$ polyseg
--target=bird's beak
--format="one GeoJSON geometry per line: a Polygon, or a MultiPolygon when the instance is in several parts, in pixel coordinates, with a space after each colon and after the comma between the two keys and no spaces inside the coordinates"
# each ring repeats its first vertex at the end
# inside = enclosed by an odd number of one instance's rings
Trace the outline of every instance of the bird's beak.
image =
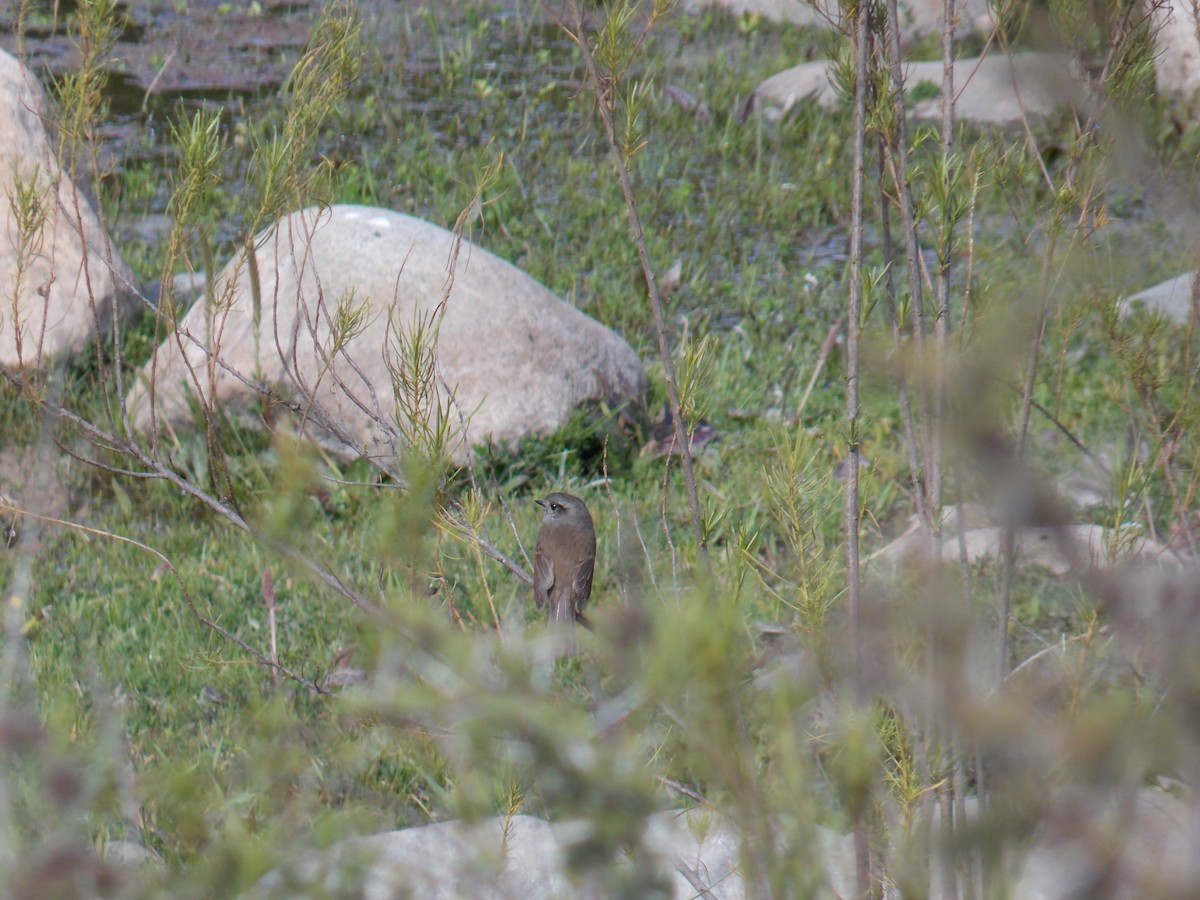
{"type": "Polygon", "coordinates": [[[541,507],[545,508],[545,504],[544,500],[538,499],[537,498],[534,502],[541,507]]]}

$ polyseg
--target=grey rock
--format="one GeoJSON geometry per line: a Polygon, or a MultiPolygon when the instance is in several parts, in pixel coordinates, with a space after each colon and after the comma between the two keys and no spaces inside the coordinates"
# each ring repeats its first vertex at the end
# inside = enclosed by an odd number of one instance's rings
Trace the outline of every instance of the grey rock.
{"type": "Polygon", "coordinates": [[[768,119],[777,120],[785,116],[799,103],[809,101],[815,102],[827,109],[837,108],[839,98],[830,81],[832,64],[826,59],[801,64],[771,76],[761,83],[755,91],[755,108],[768,119]]]}
{"type": "MultiPolygon", "coordinates": [[[[596,892],[566,876],[562,847],[588,826],[583,820],[552,824],[533,816],[487,819],[478,823],[448,822],[342,841],[327,850],[310,852],[266,875],[247,895],[255,900],[303,896],[351,896],[372,900],[398,897],[558,898],[594,896],[596,892]]],[[[1194,805],[1162,791],[1145,788],[1126,791],[1064,788],[1053,793],[1032,848],[1018,857],[1019,872],[1012,896],[1045,900],[1082,896],[1103,886],[1113,897],[1190,896],[1200,877],[1193,848],[1200,837],[1200,820],[1194,805]]],[[[647,818],[643,847],[657,858],[676,898],[706,897],[715,900],[740,900],[755,893],[746,883],[740,857],[743,840],[730,821],[712,809],[696,808],[684,811],[662,811],[647,818]]],[[[781,850],[803,851],[812,874],[809,896],[847,897],[854,893],[855,859],[853,836],[815,825],[790,834],[788,821],[779,820],[771,828],[781,850]]],[[[958,896],[944,884],[941,864],[933,867],[929,897],[958,896]]],[[[965,799],[966,822],[976,822],[980,814],[974,797],[965,799]]],[[[940,809],[931,809],[934,831],[941,827],[940,809]]],[[[890,885],[883,896],[899,896],[890,885]]]]}
{"type": "MultiPolygon", "coordinates": [[[[980,58],[960,59],[954,65],[955,105],[956,118],[978,124],[1008,127],[1019,124],[1023,117],[1036,121],[1069,107],[1085,108],[1092,101],[1065,56],[1049,53],[1018,53],[1011,57],[995,54],[980,58]]],[[[758,109],[770,120],[785,116],[798,102],[813,101],[825,108],[836,108],[839,99],[830,81],[832,63],[828,61],[813,61],[781,72],[763,81],[755,92],[758,109]]],[[[906,87],[910,93],[919,85],[941,86],[943,74],[942,62],[912,62],[904,67],[906,87]]],[[[937,120],[940,115],[940,95],[914,102],[910,112],[916,119],[937,120]]]]}
{"type": "Polygon", "coordinates": [[[206,287],[206,274],[202,272],[183,272],[172,276],[172,288],[174,292],[174,301],[182,307],[189,307],[204,294],[206,287]]]}
{"type": "Polygon", "coordinates": [[[1191,314],[1192,273],[1186,273],[1152,286],[1121,300],[1118,307],[1123,315],[1138,311],[1146,311],[1160,313],[1170,320],[1180,324],[1187,323],[1191,314]]]}
{"type": "Polygon", "coordinates": [[[531,816],[516,816],[509,819],[495,818],[472,824],[455,821],[345,840],[324,853],[310,853],[295,865],[266,875],[250,896],[267,898],[321,895],[362,897],[366,900],[386,900],[393,897],[450,898],[470,897],[511,898],[570,895],[570,883],[553,864],[559,852],[550,824],[531,816]]]}
{"type": "Polygon", "coordinates": [[[1200,844],[1200,819],[1194,806],[1165,792],[1144,788],[1126,791],[1086,792],[1081,790],[1063,791],[1056,797],[1043,823],[1041,838],[1025,862],[1012,896],[1034,900],[1059,900],[1087,896],[1102,896],[1128,900],[1149,897],[1193,897],[1200,882],[1200,867],[1195,850],[1200,844]]]}
{"type": "Polygon", "coordinates": [[[692,897],[701,895],[719,900],[739,900],[747,896],[740,870],[740,842],[737,834],[723,817],[712,811],[701,809],[682,811],[663,811],[648,819],[644,842],[647,848],[661,857],[670,874],[675,897],[692,897]]]}
{"type": "Polygon", "coordinates": [[[126,398],[136,427],[150,428],[150,378],[156,372],[155,415],[175,428],[190,422],[189,395],[249,421],[261,421],[262,390],[269,389],[304,409],[296,428],[346,459],[362,455],[392,460],[405,444],[398,420],[394,374],[400,354],[396,335],[411,332],[418,321],[433,322],[435,309],[445,309],[438,333],[436,396],[443,404],[453,395],[452,426],[459,430],[452,447],[454,460],[464,462],[471,446],[552,433],[582,404],[599,401],[614,406],[641,397],[647,380],[639,358],[621,337],[565,302],[506,261],[465,241],[456,249],[456,237],[446,229],[400,213],[361,206],[341,205],[292,213],[254,240],[262,309],[256,325],[250,267],[244,254],[232,259],[214,280],[214,297],[195,304],[181,322],[181,339],[167,338],[126,398]],[[341,347],[333,347],[333,322],[356,310],[362,319],[341,347]]]}
{"type": "Polygon", "coordinates": [[[32,369],[79,350],[95,337],[96,320],[107,326],[115,312],[123,316],[134,307],[129,270],[104,231],[92,205],[56,160],[45,124],[46,96],[32,74],[14,57],[0,49],[0,157],[0,365],[32,369]],[[15,211],[17,195],[32,191],[41,210],[41,223],[22,232],[15,211]]]}
{"type": "MultiPolygon", "coordinates": [[[[474,824],[450,822],[346,840],[323,852],[312,852],[264,877],[248,895],[256,900],[318,894],[361,897],[370,900],[397,897],[448,898],[554,898],[592,896],[587,887],[569,879],[564,869],[563,846],[589,826],[581,821],[552,824],[532,816],[521,815],[508,818],[497,817],[474,824]]],[[[714,900],[740,900],[750,895],[744,883],[740,861],[741,838],[724,817],[709,809],[658,812],[647,820],[643,846],[657,858],[676,898],[710,897],[714,900]]],[[[836,896],[848,896],[854,882],[853,839],[816,825],[805,834],[814,857],[814,880],[836,896]]]]}
{"type": "Polygon", "coordinates": [[[1193,3],[1180,0],[1152,3],[1147,1],[1145,5],[1152,20],[1151,32],[1154,37],[1157,51],[1154,55],[1156,86],[1160,94],[1177,96],[1190,119],[1198,111],[1196,99],[1200,89],[1200,33],[1197,29],[1196,9],[1193,3]]]}
{"type": "MultiPolygon", "coordinates": [[[[1091,568],[1109,569],[1116,566],[1135,563],[1165,569],[1177,569],[1186,561],[1180,554],[1158,541],[1132,533],[1127,534],[1095,524],[1070,524],[1059,527],[1037,526],[1018,527],[1014,533],[1014,552],[1021,565],[1042,566],[1055,575],[1091,568]]],[[[941,561],[949,565],[957,564],[964,549],[967,562],[974,563],[988,558],[998,560],[1002,558],[1002,528],[997,525],[965,529],[961,548],[957,533],[952,529],[946,529],[941,547],[941,561]]],[[[917,530],[910,530],[870,555],[868,562],[896,563],[909,558],[919,559],[923,551],[923,539],[917,530]]]]}

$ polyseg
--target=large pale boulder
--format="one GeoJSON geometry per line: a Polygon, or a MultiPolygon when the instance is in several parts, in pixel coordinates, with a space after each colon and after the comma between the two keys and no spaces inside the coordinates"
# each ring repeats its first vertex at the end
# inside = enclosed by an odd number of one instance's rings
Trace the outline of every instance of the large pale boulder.
{"type": "MultiPolygon", "coordinates": [[[[1106,569],[1131,564],[1154,566],[1164,569],[1176,569],[1190,561],[1164,544],[1147,537],[1124,533],[1093,524],[1073,524],[1056,527],[1026,526],[1014,529],[1013,548],[1019,564],[1041,566],[1058,576],[1071,571],[1092,568],[1106,569]]],[[[961,547],[955,526],[944,522],[943,538],[940,549],[942,563],[955,566],[963,556],[972,564],[988,559],[1003,560],[1003,528],[992,525],[967,528],[963,534],[961,547]]],[[[924,551],[923,538],[915,526],[871,555],[868,560],[892,563],[920,559],[924,551]]]]}
{"type": "Polygon", "coordinates": [[[1025,861],[1017,885],[1010,895],[1028,900],[1063,900],[1081,897],[1139,898],[1196,896],[1200,873],[1196,849],[1200,844],[1200,822],[1195,805],[1156,789],[1129,789],[1104,791],[1076,789],[1059,791],[1053,798],[1043,819],[1039,840],[1025,861]]]}
{"type": "Polygon", "coordinates": [[[1117,306],[1123,315],[1142,310],[1161,314],[1171,321],[1181,324],[1188,323],[1192,313],[1192,293],[1193,273],[1188,272],[1162,282],[1122,299],[1117,306]]]}
{"type": "Polygon", "coordinates": [[[456,433],[452,446],[455,460],[466,461],[470,447],[491,439],[503,443],[556,430],[579,405],[599,401],[614,406],[641,396],[646,376],[637,355],[621,337],[570,305],[507,262],[437,226],[401,213],[361,206],[339,205],[294,212],[254,239],[260,310],[256,315],[252,270],[244,253],[230,261],[214,281],[213,296],[197,302],[182,319],[180,330],[162,343],[126,399],[134,425],[151,428],[151,395],[157,427],[165,421],[176,427],[192,419],[189,403],[199,402],[261,422],[265,392],[292,405],[299,430],[342,455],[392,459],[405,446],[404,407],[412,411],[414,394],[395,376],[404,370],[402,340],[422,328],[438,328],[436,367],[424,408],[440,403],[456,433]],[[336,324],[355,320],[348,332],[336,324]]]}
{"type": "MultiPolygon", "coordinates": [[[[1024,116],[1031,121],[1042,119],[1068,107],[1085,108],[1090,101],[1081,80],[1075,76],[1067,57],[1056,54],[1030,52],[1008,56],[998,53],[979,58],[960,59],[954,64],[955,114],[959,120],[1003,127],[1018,125],[1024,116]]],[[[825,108],[835,108],[840,101],[830,79],[832,62],[814,60],[773,75],[760,84],[755,93],[756,105],[768,119],[780,118],[800,102],[815,102],[825,108]]],[[[943,76],[943,64],[936,61],[909,63],[904,66],[905,85],[911,96],[918,86],[927,85],[939,89],[939,96],[917,100],[910,109],[915,118],[936,121],[941,115],[940,89],[943,76]]]]}
{"type": "MultiPolygon", "coordinates": [[[[259,900],[278,897],[321,896],[456,898],[555,898],[600,896],[596,886],[569,880],[564,862],[564,847],[592,827],[583,821],[551,823],[529,815],[490,818],[474,824],[455,821],[346,840],[321,853],[313,853],[267,875],[247,896],[259,900]]],[[[724,817],[712,810],[658,812],[647,819],[643,846],[659,860],[661,874],[676,898],[710,897],[714,900],[740,900],[748,896],[740,862],[741,838],[724,817]]],[[[853,886],[853,854],[849,837],[819,826],[813,826],[812,861],[821,873],[813,881],[825,881],[828,896],[849,896],[853,886]]]]}
{"type": "Polygon", "coordinates": [[[1152,19],[1152,27],[1158,53],[1154,57],[1157,90],[1161,93],[1179,97],[1185,109],[1192,113],[1197,111],[1196,99],[1200,89],[1200,32],[1197,27],[1196,8],[1192,0],[1143,0],[1152,19]]]}
{"type": "MultiPolygon", "coordinates": [[[[320,852],[308,852],[267,874],[244,897],[251,900],[316,896],[457,898],[486,897],[494,900],[601,896],[597,885],[569,879],[565,864],[566,847],[592,826],[586,821],[549,822],[526,814],[471,822],[453,821],[368,836],[347,838],[320,852]]],[[[1192,897],[1199,874],[1194,848],[1200,831],[1195,806],[1156,790],[1097,789],[1089,792],[1067,787],[1053,792],[1030,850],[1012,847],[1017,884],[1010,897],[1054,899],[1097,895],[1086,890],[1100,882],[1115,888],[1104,897],[1192,897]]],[[[647,819],[642,846],[656,861],[672,897],[741,900],[754,894],[740,857],[744,842],[731,821],[712,808],[656,812],[647,819]]],[[[805,865],[810,874],[808,897],[851,897],[854,893],[856,862],[853,837],[819,825],[808,826],[805,865]]],[[[926,895],[934,900],[962,896],[962,885],[947,886],[944,874],[956,871],[939,852],[926,895]]],[[[964,803],[963,835],[999,827],[996,818],[981,820],[977,800],[969,796],[964,803]]],[[[934,809],[931,823],[936,835],[943,826],[939,808],[934,809]]],[[[882,895],[899,898],[900,891],[889,885],[882,895]]],[[[898,870],[907,851],[897,847],[898,870]]],[[[785,828],[791,823],[781,818],[773,824],[785,828]]],[[[938,843],[952,849],[955,841],[938,843]]]]}
{"type": "Polygon", "coordinates": [[[0,365],[27,368],[80,349],[95,336],[96,324],[110,322],[115,307],[126,312],[131,297],[129,271],[109,241],[92,206],[56,160],[44,120],[47,107],[45,95],[33,75],[14,57],[0,49],[0,365]]]}
{"type": "Polygon", "coordinates": [[[472,824],[455,821],[349,839],[320,854],[310,854],[293,865],[268,874],[248,896],[264,898],[324,895],[370,897],[417,896],[431,898],[487,897],[506,898],[568,896],[573,892],[559,861],[559,844],[548,821],[520,814],[510,818],[495,818],[472,824]]]}

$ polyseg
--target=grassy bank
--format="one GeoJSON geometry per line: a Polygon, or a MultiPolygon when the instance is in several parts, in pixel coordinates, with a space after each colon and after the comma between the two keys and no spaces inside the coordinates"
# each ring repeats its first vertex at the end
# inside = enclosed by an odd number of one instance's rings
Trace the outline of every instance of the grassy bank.
{"type": "MultiPolygon", "coordinates": [[[[637,895],[634,876],[609,865],[646,808],[692,803],[660,779],[682,784],[728,814],[751,839],[787,816],[780,846],[746,862],[765,891],[795,897],[811,877],[803,827],[871,822],[876,848],[907,834],[929,796],[974,794],[994,770],[1007,832],[966,838],[973,848],[1031,835],[1050,789],[1073,778],[1134,786],[1193,771],[1200,743],[1181,716],[1198,685],[1117,651],[1097,580],[986,561],[942,572],[869,566],[864,578],[863,673],[848,666],[843,500],[847,452],[845,341],[821,348],[847,310],[853,111],[800,107],[778,123],[744,110],[759,81],[812,55],[850,52],[848,39],[711,11],[667,16],[633,52],[625,83],[642,91],[630,164],[653,266],[660,277],[679,262],[664,308],[687,402],[719,435],[694,458],[708,554],[700,552],[679,464],[647,451],[651,430],[579,417],[561,435],[483,454],[474,473],[435,470],[408,491],[363,462],[340,468],[278,440],[226,428],[217,458],[202,435],[181,436],[170,461],[177,476],[233,504],[269,541],[253,540],[168,480],[124,477],[71,459],[67,451],[94,453],[76,429],[46,418],[14,387],[0,395],[0,451],[10,463],[0,492],[83,528],[16,520],[17,541],[0,555],[0,583],[23,600],[6,651],[6,722],[44,721],[43,744],[11,743],[4,827],[31,854],[12,869],[29,872],[59,837],[139,840],[166,857],[170,895],[213,896],[245,887],[290,851],[343,837],[471,814],[599,815],[608,826],[580,869],[599,871],[609,891],[637,895]],[[530,553],[540,514],[532,499],[566,489],[589,500],[600,540],[593,602],[599,634],[579,661],[531,662],[539,622],[525,585],[450,527],[444,511],[454,503],[512,559],[530,553]],[[1073,648],[1047,695],[996,691],[998,593],[1007,579],[1012,615],[1006,670],[1054,646],[1073,648]],[[198,618],[203,616],[319,687],[331,673],[362,670],[368,683],[323,695],[268,668],[198,618]],[[319,563],[385,609],[383,626],[278,551],[280,543],[319,563]],[[794,653],[802,665],[783,690],[763,691],[757,675],[794,653]],[[560,748],[577,739],[595,750],[591,768],[572,768],[560,748]],[[711,115],[699,118],[667,97],[672,85],[703,99],[711,115]],[[1046,763],[1057,740],[1074,748],[1061,768],[1046,763]]],[[[346,89],[298,126],[306,97],[268,92],[212,114],[220,149],[181,208],[203,111],[155,99],[175,138],[144,160],[105,156],[96,190],[110,221],[173,214],[176,228],[120,244],[142,284],[225,261],[251,233],[298,198],[371,204],[412,213],[448,227],[474,206],[466,234],[624,336],[650,371],[649,419],[658,417],[668,393],[643,275],[578,49],[539,5],[460,3],[441,9],[335,8],[346,89]],[[271,164],[290,179],[282,195],[267,195],[271,164]]],[[[1175,134],[1149,95],[1145,48],[1093,21],[1079,33],[1082,52],[1130,42],[1110,119],[1141,136],[1137,165],[1121,166],[1112,133],[1063,116],[1022,134],[955,127],[953,188],[939,195],[939,134],[917,127],[909,169],[930,273],[947,220],[956,226],[953,256],[944,503],[996,504],[997,460],[1017,439],[1036,311],[1046,308],[1022,481],[1040,499],[1075,475],[1089,479],[1104,498],[1074,519],[1188,546],[1197,484],[1193,330],[1148,318],[1118,319],[1116,298],[1190,267],[1191,244],[1165,198],[1190,183],[1194,134],[1175,134]]],[[[902,352],[893,347],[884,294],[887,271],[879,191],[868,192],[864,238],[861,533],[865,554],[904,531],[917,506],[897,374],[906,358],[912,386],[933,384],[930,361],[911,359],[912,316],[901,286],[902,352]]],[[[98,421],[112,364],[132,372],[152,351],[153,322],[132,324],[120,361],[99,349],[65,367],[64,405],[98,421]]]]}

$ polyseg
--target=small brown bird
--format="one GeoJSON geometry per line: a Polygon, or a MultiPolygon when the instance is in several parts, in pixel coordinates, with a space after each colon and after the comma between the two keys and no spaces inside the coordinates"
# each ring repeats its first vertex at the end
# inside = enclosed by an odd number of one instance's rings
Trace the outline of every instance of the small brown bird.
{"type": "Polygon", "coordinates": [[[596,546],[595,530],[588,508],[582,499],[566,493],[556,492],[537,502],[544,510],[544,517],[537,536],[535,557],[534,592],[536,605],[540,610],[549,600],[551,624],[572,625],[577,621],[591,628],[582,611],[590,596],[592,587],[596,546]]]}

